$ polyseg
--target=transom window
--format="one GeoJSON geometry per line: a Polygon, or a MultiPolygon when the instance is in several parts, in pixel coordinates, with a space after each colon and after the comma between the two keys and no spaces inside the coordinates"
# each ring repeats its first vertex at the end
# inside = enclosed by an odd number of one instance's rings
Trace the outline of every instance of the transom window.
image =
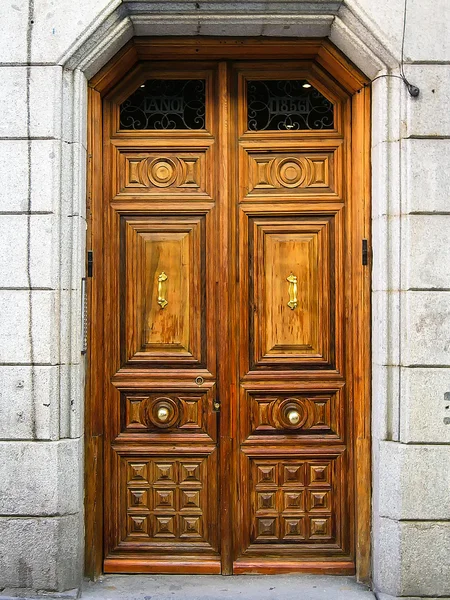
{"type": "Polygon", "coordinates": [[[120,130],[170,130],[174,129],[189,130],[205,129],[205,80],[199,79],[184,80],[180,79],[150,79],[143,84],[120,105],[120,130]]]}
{"type": "Polygon", "coordinates": [[[332,103],[326,98],[306,80],[253,80],[247,82],[247,125],[249,131],[280,130],[317,130],[334,128],[334,108],[332,103]]]}

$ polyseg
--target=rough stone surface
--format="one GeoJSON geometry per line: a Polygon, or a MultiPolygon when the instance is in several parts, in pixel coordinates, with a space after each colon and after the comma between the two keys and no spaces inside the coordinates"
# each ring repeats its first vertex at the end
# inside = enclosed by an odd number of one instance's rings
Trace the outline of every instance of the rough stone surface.
{"type": "MultiPolygon", "coordinates": [[[[61,366],[2,366],[0,368],[0,440],[32,440],[55,440],[59,438],[59,419],[60,415],[59,390],[59,379],[61,366]]],[[[82,435],[78,428],[77,434],[82,435]]]]}
{"type": "MultiPolygon", "coordinates": [[[[402,570],[402,551],[400,529],[400,525],[398,521],[387,518],[380,517],[378,512],[374,514],[372,538],[373,540],[373,584],[375,592],[389,592],[395,596],[400,595],[402,570]]],[[[374,503],[378,507],[378,499],[374,497],[374,503]]]]}
{"type": "Polygon", "coordinates": [[[401,540],[401,557],[400,576],[401,586],[400,591],[402,596],[443,596],[448,595],[450,588],[450,556],[448,550],[450,546],[450,522],[433,522],[400,522],[401,540]]]}
{"type": "Polygon", "coordinates": [[[402,149],[404,160],[405,202],[406,213],[450,213],[448,193],[450,189],[450,170],[442,166],[450,163],[450,139],[425,138],[423,139],[407,139],[402,141],[402,149]]]}
{"type": "Polygon", "coordinates": [[[419,87],[421,92],[418,98],[407,97],[405,102],[406,108],[405,117],[402,124],[402,137],[423,136],[432,138],[446,136],[450,136],[450,114],[445,109],[447,102],[447,91],[450,85],[450,65],[410,65],[405,69],[408,80],[413,84],[419,87]]]}
{"type": "Polygon", "coordinates": [[[401,522],[382,517],[376,520],[376,541],[374,549],[374,588],[377,593],[383,593],[396,597],[413,596],[429,598],[435,596],[446,596],[450,587],[450,559],[448,553],[448,549],[450,541],[450,523],[446,521],[401,522]]]}
{"type": "Polygon", "coordinates": [[[6,66],[2,66],[1,71],[2,84],[0,87],[0,113],[3,117],[0,121],[0,138],[7,138],[26,137],[27,133],[26,87],[26,79],[27,71],[24,67],[6,66]]]}
{"type": "Polygon", "coordinates": [[[28,240],[30,245],[30,274],[31,286],[39,288],[54,288],[58,270],[52,261],[55,257],[56,245],[53,239],[54,223],[52,214],[43,215],[0,215],[0,286],[7,288],[28,288],[28,276],[27,269],[28,251],[27,246],[28,240]],[[14,249],[14,266],[12,262],[12,249],[14,249]]]}
{"type": "Polygon", "coordinates": [[[378,507],[380,516],[398,520],[450,520],[450,471],[448,467],[450,454],[448,447],[444,445],[409,445],[381,440],[379,457],[380,473],[379,502],[378,507]]]}
{"type": "Polygon", "coordinates": [[[82,513],[73,515],[58,517],[23,518],[5,517],[0,517],[0,571],[2,575],[2,586],[16,588],[26,587],[33,590],[61,591],[80,587],[81,581],[81,567],[83,559],[82,536],[82,513]]]}
{"type": "Polygon", "coordinates": [[[396,291],[391,291],[387,292],[372,292],[372,326],[373,330],[372,341],[372,359],[375,365],[396,365],[400,364],[400,342],[399,338],[400,322],[400,313],[399,309],[401,300],[401,294],[396,291]]]}
{"type": "Polygon", "coordinates": [[[31,293],[25,290],[9,290],[0,290],[0,362],[8,364],[30,364],[30,362],[45,364],[52,364],[56,361],[57,341],[56,332],[60,326],[54,320],[57,296],[53,291],[33,290],[31,293]],[[32,314],[31,337],[29,332],[30,310],[30,295],[32,306],[32,314]],[[33,341],[33,348],[30,347],[30,336],[33,341]]]}
{"type": "Polygon", "coordinates": [[[72,439],[55,442],[24,442],[6,441],[0,442],[0,511],[1,515],[47,516],[64,515],[77,513],[80,509],[83,494],[82,489],[82,447],[81,440],[72,439]],[[14,485],[5,486],[5,482],[14,482],[14,485]]]}
{"type": "Polygon", "coordinates": [[[401,372],[401,441],[405,443],[431,443],[450,444],[450,398],[444,395],[450,393],[450,369],[445,368],[433,369],[409,368],[403,368],[401,372]]]}
{"type": "Polygon", "coordinates": [[[403,250],[402,257],[402,266],[404,289],[450,289],[450,270],[441,269],[443,264],[450,264],[450,247],[447,234],[450,227],[450,215],[409,215],[402,219],[402,246],[403,250]]]}
{"type": "Polygon", "coordinates": [[[450,366],[450,292],[407,291],[402,293],[402,321],[401,325],[402,337],[402,365],[431,366],[450,366]]]}
{"type": "MultiPolygon", "coordinates": [[[[372,436],[374,440],[399,440],[399,434],[400,376],[400,369],[398,366],[374,364],[372,370],[372,436]]],[[[378,468],[374,474],[379,472],[378,468]]],[[[379,462],[373,464],[379,464],[379,462]]]]}
{"type": "Polygon", "coordinates": [[[0,63],[24,63],[26,60],[26,20],[28,9],[28,0],[16,0],[13,2],[0,2],[0,63]]]}

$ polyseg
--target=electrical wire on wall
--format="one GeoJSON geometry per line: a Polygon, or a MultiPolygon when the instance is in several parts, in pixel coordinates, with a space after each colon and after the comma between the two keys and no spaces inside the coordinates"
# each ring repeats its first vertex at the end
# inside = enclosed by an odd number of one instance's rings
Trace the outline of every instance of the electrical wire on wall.
{"type": "Polygon", "coordinates": [[[418,97],[420,93],[420,89],[416,86],[410,83],[407,78],[404,71],[404,51],[405,39],[407,16],[407,4],[408,0],[405,0],[404,3],[403,26],[402,35],[401,56],[400,67],[400,75],[387,74],[378,76],[373,79],[372,82],[380,78],[387,77],[399,78],[403,81],[409,93],[413,97],[418,97]]]}

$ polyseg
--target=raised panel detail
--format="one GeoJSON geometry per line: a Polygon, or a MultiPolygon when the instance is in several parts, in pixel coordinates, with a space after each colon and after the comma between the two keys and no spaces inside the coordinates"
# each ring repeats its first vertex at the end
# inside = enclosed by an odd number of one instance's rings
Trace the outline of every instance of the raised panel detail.
{"type": "Polygon", "coordinates": [[[132,514],[128,516],[128,527],[127,525],[128,536],[131,538],[149,538],[149,532],[150,528],[148,515],[136,515],[132,514]]]}
{"type": "Polygon", "coordinates": [[[120,275],[121,303],[121,323],[123,332],[122,363],[142,362],[161,363],[166,367],[172,363],[200,366],[204,364],[206,348],[206,326],[205,241],[205,216],[163,217],[121,217],[121,236],[123,257],[120,275]]]}
{"type": "Polygon", "coordinates": [[[335,534],[339,508],[339,495],[338,488],[339,482],[338,469],[335,458],[319,459],[268,459],[250,458],[250,495],[252,519],[252,525],[250,530],[251,544],[288,544],[301,542],[311,544],[319,541],[330,544],[336,544],[338,540],[335,534]],[[271,474],[265,478],[261,474],[271,474]]]}
{"type": "Polygon", "coordinates": [[[125,392],[121,393],[122,413],[122,435],[133,434],[138,434],[154,436],[163,433],[177,436],[202,435],[210,440],[216,438],[216,419],[212,409],[212,405],[215,392],[215,386],[199,391],[187,390],[183,391],[149,392],[145,393],[125,392]]]}
{"type": "Polygon", "coordinates": [[[177,195],[198,197],[203,200],[211,198],[211,174],[208,167],[208,148],[203,148],[195,151],[175,150],[171,152],[160,150],[142,152],[132,151],[122,149],[117,152],[118,169],[119,173],[118,186],[115,198],[120,199],[124,196],[137,195],[172,197],[177,195]]]}
{"type": "Polygon", "coordinates": [[[249,217],[249,245],[250,319],[249,345],[251,350],[251,367],[285,365],[290,368],[333,367],[335,354],[334,325],[335,321],[335,275],[333,271],[334,251],[334,217],[304,217],[284,219],[269,217],[249,217]]]}
{"type": "Polygon", "coordinates": [[[285,197],[295,195],[334,193],[333,176],[333,153],[317,153],[303,154],[292,152],[286,152],[277,154],[252,151],[248,151],[248,184],[247,195],[252,196],[269,196],[271,200],[275,196],[282,194],[285,197]]]}
{"type": "Polygon", "coordinates": [[[296,438],[300,436],[304,439],[311,437],[317,440],[317,436],[329,438],[334,442],[341,438],[340,429],[340,417],[342,409],[343,389],[280,392],[268,388],[263,392],[259,391],[245,390],[242,396],[242,400],[247,410],[247,422],[242,435],[242,440],[251,439],[260,436],[289,436],[289,438],[296,438]]]}
{"type": "Polygon", "coordinates": [[[208,480],[214,481],[213,470],[214,466],[208,464],[208,459],[188,456],[182,458],[160,457],[149,457],[137,464],[139,473],[145,473],[145,477],[137,478],[133,476],[136,471],[136,463],[133,458],[121,457],[122,473],[126,474],[126,480],[121,483],[122,489],[126,494],[125,517],[126,529],[123,541],[131,541],[137,538],[143,542],[154,544],[163,539],[170,539],[174,544],[181,543],[187,539],[209,544],[209,539],[212,532],[208,532],[208,515],[211,509],[208,505],[208,480]]]}

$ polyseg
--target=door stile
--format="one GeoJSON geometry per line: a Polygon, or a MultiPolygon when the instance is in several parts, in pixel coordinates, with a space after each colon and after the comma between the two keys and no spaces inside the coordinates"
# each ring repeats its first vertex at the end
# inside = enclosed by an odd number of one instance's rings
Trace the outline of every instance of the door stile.
{"type": "Polygon", "coordinates": [[[235,402],[234,398],[235,386],[232,382],[233,366],[231,358],[236,350],[236,343],[233,334],[234,316],[232,312],[233,276],[232,258],[234,254],[232,230],[233,232],[230,181],[230,165],[231,145],[229,87],[229,76],[227,62],[223,61],[218,64],[218,88],[217,92],[218,128],[217,191],[218,223],[218,268],[216,272],[216,282],[218,291],[217,354],[218,383],[220,407],[219,421],[220,483],[221,539],[222,575],[232,575],[232,570],[234,495],[232,482],[235,481],[235,471],[234,456],[232,424],[235,418],[234,412],[235,402]]]}
{"type": "Polygon", "coordinates": [[[371,87],[365,86],[352,96],[352,161],[353,169],[348,171],[352,178],[352,193],[353,223],[357,224],[353,239],[352,263],[351,271],[354,275],[353,294],[354,320],[352,342],[354,361],[354,373],[353,380],[355,403],[354,431],[355,501],[355,508],[356,572],[358,580],[370,583],[371,567],[371,430],[371,332],[370,328],[371,316],[371,230],[370,175],[371,171],[370,156],[371,138],[370,133],[371,87]],[[362,239],[368,240],[368,264],[364,266],[361,259],[362,247],[362,239]]]}
{"type": "MultiPolygon", "coordinates": [[[[103,265],[104,294],[103,299],[105,319],[109,319],[107,335],[105,326],[103,332],[103,371],[102,375],[103,385],[103,399],[108,398],[111,364],[115,363],[115,346],[112,342],[115,338],[115,321],[119,318],[118,314],[111,313],[111,294],[110,287],[114,285],[112,280],[111,257],[112,250],[111,245],[112,234],[111,230],[112,220],[111,210],[108,201],[111,196],[113,180],[113,174],[110,141],[112,107],[105,98],[103,102],[103,189],[102,208],[104,223],[101,242],[103,265]]],[[[118,514],[112,515],[113,505],[108,495],[118,494],[118,490],[104,489],[104,557],[106,557],[112,540],[111,522],[117,523],[118,514]]],[[[106,444],[104,455],[104,473],[107,478],[111,472],[111,455],[108,445],[111,434],[113,416],[106,410],[106,402],[103,401],[104,437],[106,444]]]]}
{"type": "Polygon", "coordinates": [[[101,334],[103,327],[102,245],[103,215],[101,210],[102,188],[102,97],[96,89],[88,88],[89,119],[88,136],[88,164],[87,239],[86,243],[88,251],[92,251],[96,257],[96,266],[91,276],[86,279],[88,306],[86,390],[86,403],[85,452],[86,464],[90,466],[85,470],[85,512],[87,516],[85,538],[85,574],[93,579],[103,573],[103,480],[104,476],[103,441],[103,420],[102,403],[103,393],[102,386],[103,378],[98,379],[94,374],[101,371],[103,363],[103,346],[101,334]]]}

